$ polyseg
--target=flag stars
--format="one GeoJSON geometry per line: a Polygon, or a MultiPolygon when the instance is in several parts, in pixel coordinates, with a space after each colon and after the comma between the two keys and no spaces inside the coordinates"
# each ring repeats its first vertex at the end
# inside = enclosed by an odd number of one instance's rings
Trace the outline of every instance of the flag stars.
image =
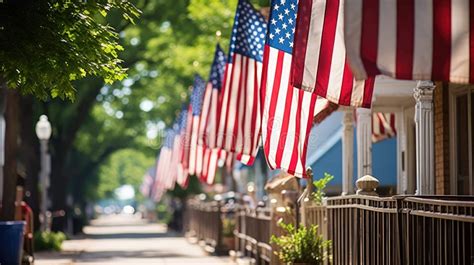
{"type": "Polygon", "coordinates": [[[296,9],[296,5],[292,3],[290,6],[292,10],[295,10],[296,9]]]}
{"type": "Polygon", "coordinates": [[[274,7],[274,10],[278,10],[279,9],[279,5],[277,3],[274,7]]]}
{"type": "Polygon", "coordinates": [[[274,25],[276,25],[277,21],[276,20],[272,18],[271,20],[271,24],[274,25]]]}
{"type": "Polygon", "coordinates": [[[282,27],[285,31],[287,29],[287,25],[288,24],[284,23],[283,22],[282,27]]]}
{"type": "Polygon", "coordinates": [[[284,43],[284,38],[282,37],[279,38],[279,43],[282,44],[284,43]]]}
{"type": "Polygon", "coordinates": [[[289,15],[289,11],[290,13],[289,9],[285,9],[284,11],[285,15],[289,15]]]}
{"type": "Polygon", "coordinates": [[[284,18],[285,17],[281,14],[278,14],[278,18],[279,20],[283,20],[284,18]]]}

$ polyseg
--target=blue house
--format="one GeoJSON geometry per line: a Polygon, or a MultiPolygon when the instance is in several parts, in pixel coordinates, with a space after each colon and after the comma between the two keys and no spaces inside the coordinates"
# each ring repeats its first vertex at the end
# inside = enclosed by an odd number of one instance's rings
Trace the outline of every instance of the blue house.
{"type": "MultiPolygon", "coordinates": [[[[312,129],[308,145],[308,165],[310,165],[314,174],[314,179],[320,179],[326,171],[335,177],[328,187],[328,193],[333,194],[340,194],[342,191],[343,174],[342,170],[343,166],[343,150],[342,146],[343,128],[342,120],[344,112],[337,111],[333,113],[312,129]]],[[[380,182],[379,190],[386,194],[391,193],[395,193],[397,182],[397,139],[394,137],[372,144],[372,168],[373,174],[380,182]]],[[[353,158],[353,178],[354,182],[357,178],[357,154],[356,133],[354,133],[353,142],[354,153],[353,158]]],[[[354,188],[355,183],[351,183],[354,188]]]]}

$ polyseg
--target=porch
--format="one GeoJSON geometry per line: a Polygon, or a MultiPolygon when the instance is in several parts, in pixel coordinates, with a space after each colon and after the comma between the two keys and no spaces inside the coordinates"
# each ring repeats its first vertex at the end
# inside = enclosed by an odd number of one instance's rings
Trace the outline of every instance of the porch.
{"type": "MultiPolygon", "coordinates": [[[[252,209],[236,207],[233,217],[236,223],[234,234],[235,245],[230,252],[234,258],[249,264],[280,264],[273,252],[276,248],[270,242],[270,236],[281,234],[276,222],[283,217],[287,223],[299,221],[300,225],[318,224],[318,231],[327,239],[331,240],[329,264],[474,264],[474,203],[470,197],[462,196],[404,196],[382,197],[356,194],[328,198],[321,207],[306,199],[298,211],[282,212],[275,207],[267,207],[252,209]]],[[[221,225],[213,223],[201,216],[215,214],[209,207],[196,208],[192,206],[187,219],[189,223],[187,233],[206,248],[209,242],[224,242],[219,231],[221,225]],[[204,232],[210,229],[214,232],[204,232]]],[[[228,217],[222,215],[215,220],[220,224],[228,217]]],[[[210,204],[202,201],[202,205],[210,204]]]]}

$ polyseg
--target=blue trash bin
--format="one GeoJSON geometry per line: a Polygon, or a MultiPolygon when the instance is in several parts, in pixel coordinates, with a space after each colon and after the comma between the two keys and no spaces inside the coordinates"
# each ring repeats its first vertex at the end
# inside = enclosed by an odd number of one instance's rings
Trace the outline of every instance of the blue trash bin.
{"type": "Polygon", "coordinates": [[[23,238],[25,226],[26,222],[22,221],[9,221],[5,222],[0,222],[0,265],[17,265],[21,263],[21,259],[23,247],[23,238]]]}

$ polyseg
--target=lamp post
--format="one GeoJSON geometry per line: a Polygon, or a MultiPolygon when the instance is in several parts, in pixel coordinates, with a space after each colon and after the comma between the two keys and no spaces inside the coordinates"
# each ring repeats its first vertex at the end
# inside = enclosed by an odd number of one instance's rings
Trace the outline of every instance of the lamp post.
{"type": "Polygon", "coordinates": [[[48,197],[47,192],[49,185],[50,163],[50,157],[48,153],[48,142],[51,136],[52,132],[51,125],[46,115],[41,115],[39,120],[36,125],[36,134],[39,140],[40,140],[41,158],[40,183],[41,185],[41,198],[40,209],[41,231],[45,231],[47,227],[46,220],[46,216],[48,204],[48,197]]]}

